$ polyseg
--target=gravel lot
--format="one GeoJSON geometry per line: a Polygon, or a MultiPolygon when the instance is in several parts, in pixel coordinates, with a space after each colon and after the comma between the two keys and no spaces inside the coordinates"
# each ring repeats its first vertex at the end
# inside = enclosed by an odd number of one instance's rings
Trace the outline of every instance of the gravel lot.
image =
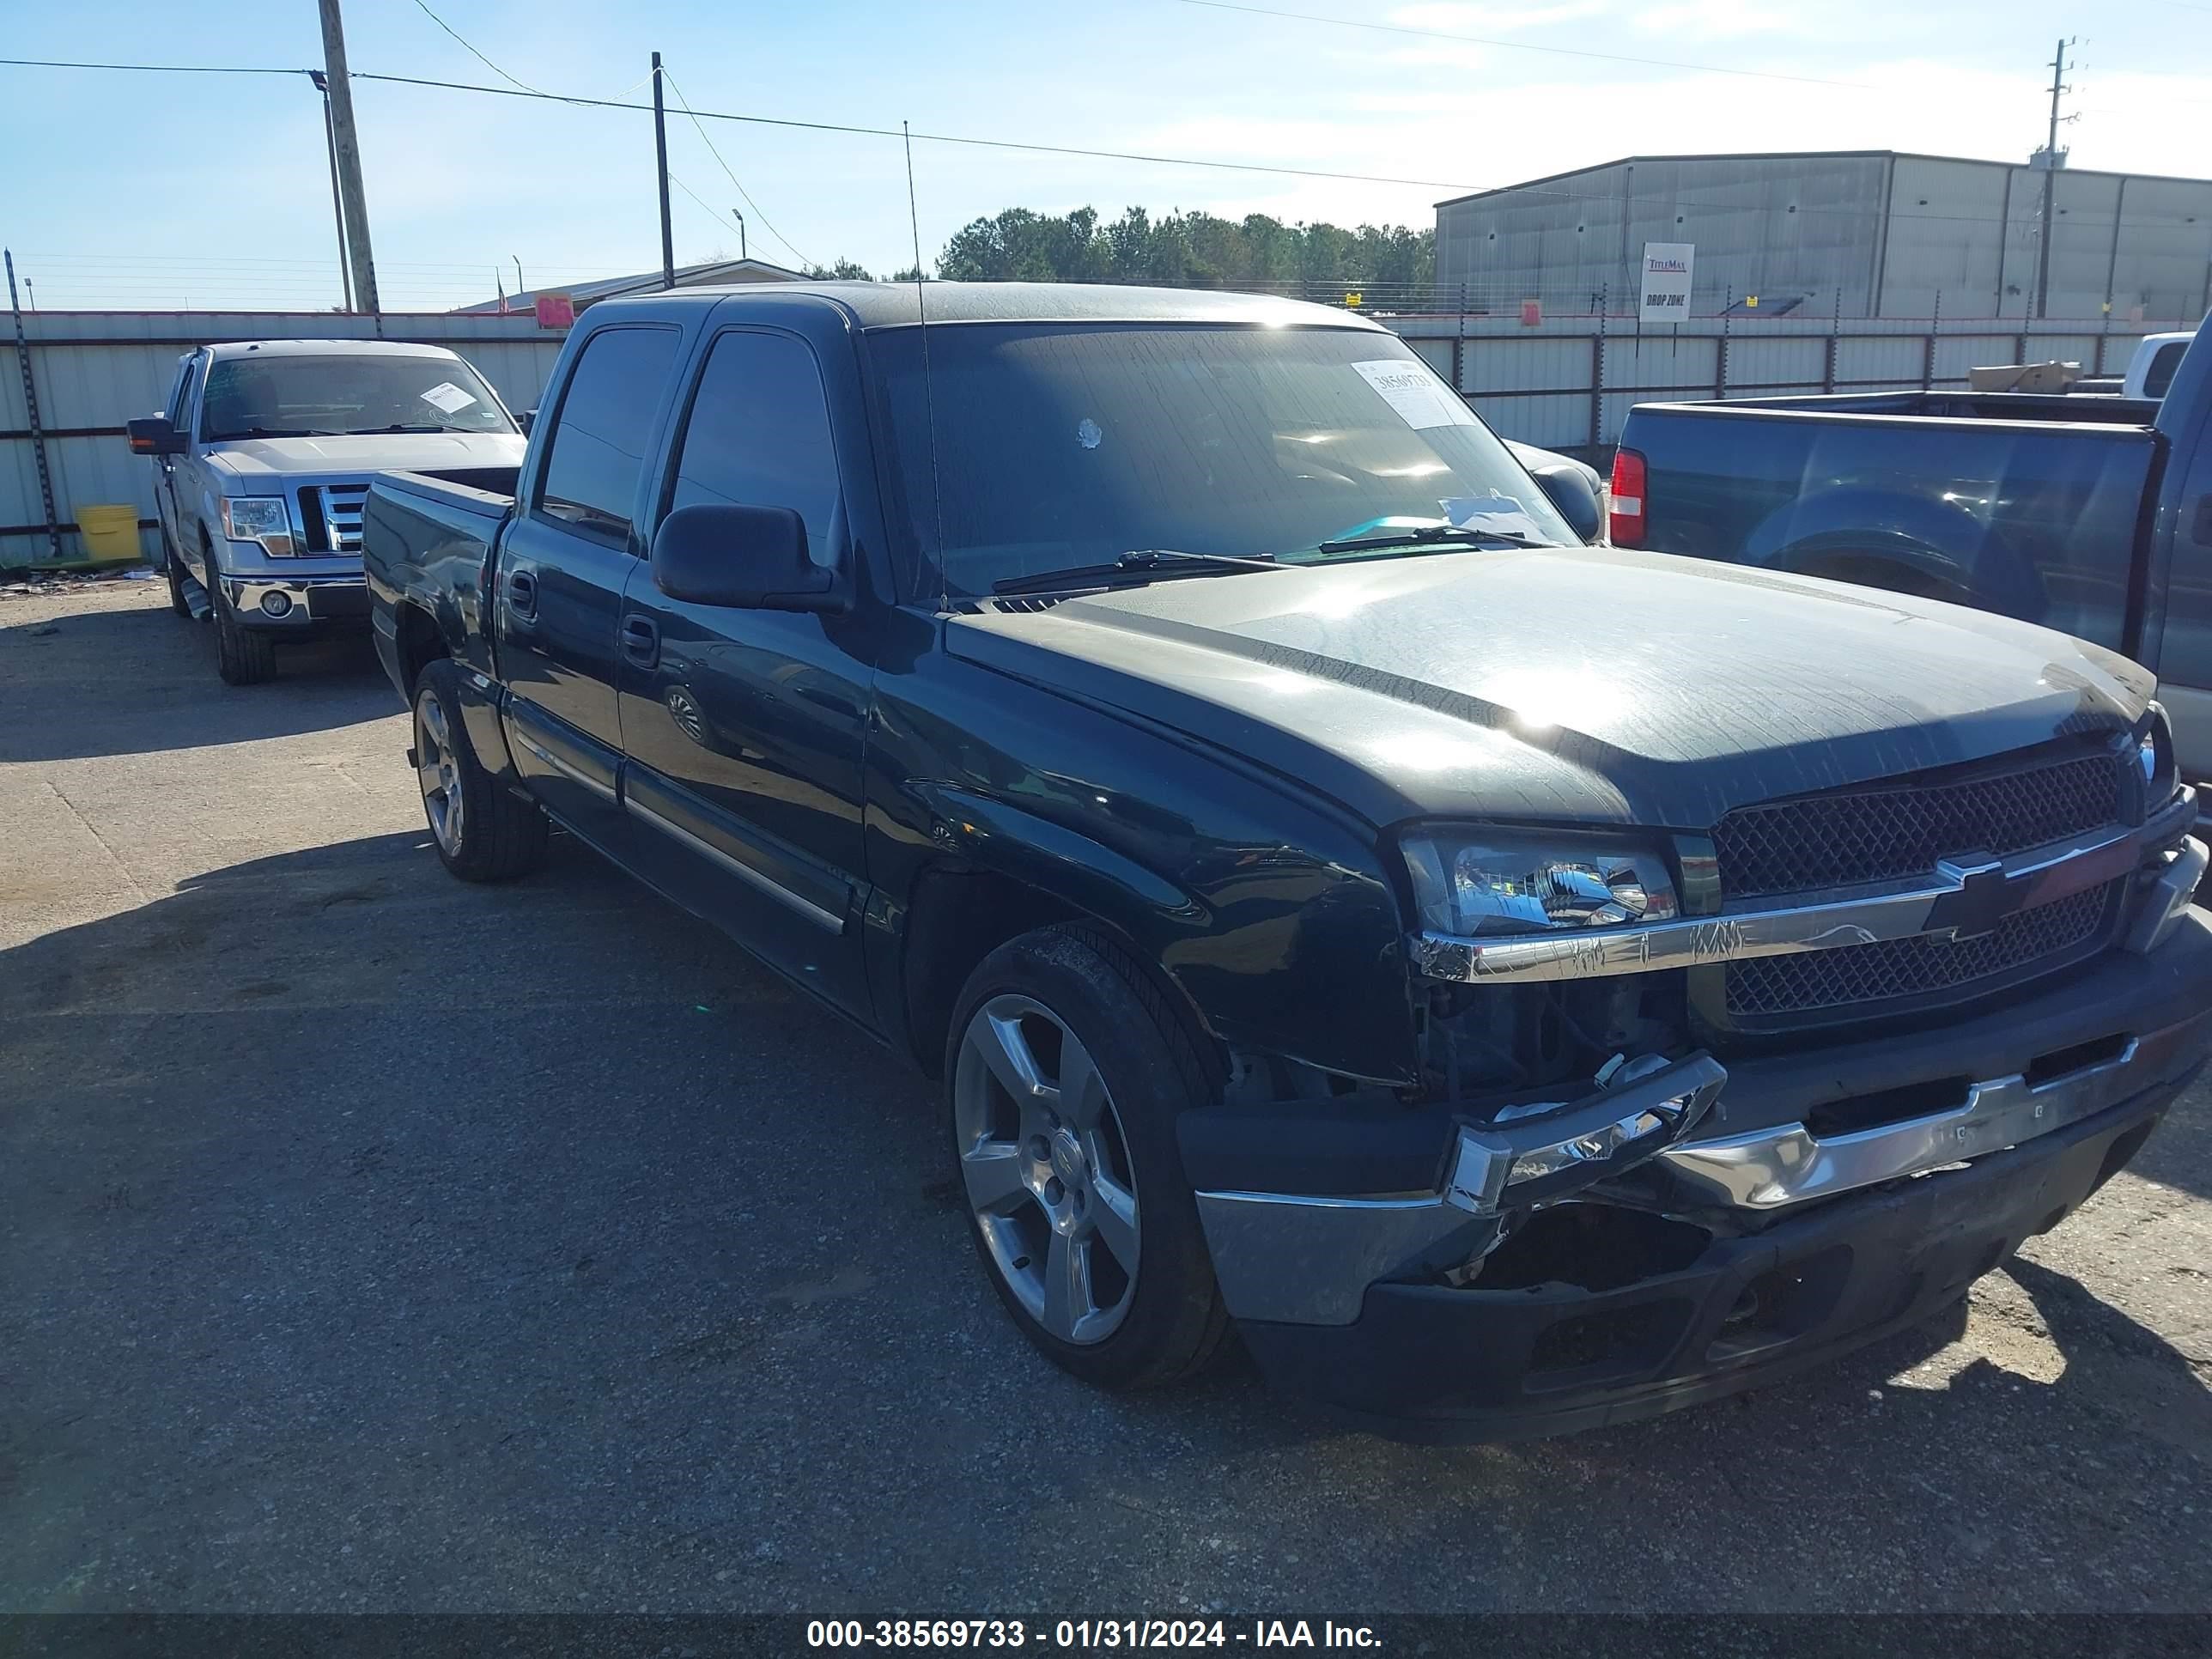
{"type": "Polygon", "coordinates": [[[0,1610],[541,1610],[1079,1616],[1581,1609],[2212,1610],[2212,1094],[2198,1088],[2126,1175],[1937,1324],[1755,1397],[1563,1441],[1451,1451],[1404,1448],[1308,1422],[1236,1364],[1193,1394],[1102,1399],[1036,1359],[1004,1320],[971,1256],[927,1087],[707,931],[565,842],[544,873],[511,889],[464,888],[428,851],[397,702],[363,643],[291,653],[276,685],[225,689],[207,631],[171,617],[157,582],[0,602],[0,1610]]]}

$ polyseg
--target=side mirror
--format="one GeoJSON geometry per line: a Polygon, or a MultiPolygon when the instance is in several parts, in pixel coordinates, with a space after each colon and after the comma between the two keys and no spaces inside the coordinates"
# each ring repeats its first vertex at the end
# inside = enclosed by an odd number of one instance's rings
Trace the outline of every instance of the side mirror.
{"type": "Polygon", "coordinates": [[[805,523],[797,511],[785,507],[701,504],[679,508],[665,518],[653,539],[650,565],[655,586],[672,599],[706,605],[799,612],[842,613],[848,607],[835,570],[815,564],[810,557],[805,523]]]}
{"type": "Polygon", "coordinates": [[[1559,463],[1534,469],[1532,475],[1552,504],[1585,544],[1600,540],[1603,527],[1603,514],[1597,493],[1584,469],[1572,463],[1559,463]]]}
{"type": "Polygon", "coordinates": [[[184,453],[189,446],[185,434],[178,432],[166,414],[128,420],[126,428],[131,453],[140,455],[161,456],[184,453]]]}
{"type": "Polygon", "coordinates": [[[538,411],[537,408],[533,407],[523,411],[519,417],[518,422],[520,429],[525,434],[530,434],[533,428],[538,411]]]}

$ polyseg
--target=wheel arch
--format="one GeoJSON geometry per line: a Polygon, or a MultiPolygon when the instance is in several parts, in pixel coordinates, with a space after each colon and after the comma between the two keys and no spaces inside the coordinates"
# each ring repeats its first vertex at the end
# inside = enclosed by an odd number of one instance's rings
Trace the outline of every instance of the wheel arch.
{"type": "Polygon", "coordinates": [[[1418,1077],[1400,914],[1391,890],[1346,858],[1296,853],[1281,843],[1177,842],[1172,874],[1151,867],[1092,836],[1007,801],[941,787],[930,789],[931,849],[895,894],[902,938],[891,985],[878,987],[878,1007],[896,1010],[906,1023],[905,1044],[927,1072],[937,1071],[951,1010],[969,973],[997,945],[1041,925],[1074,921],[1096,930],[1135,963],[1182,1021],[1216,1083],[1228,1073],[1232,1053],[1272,1056],[1358,1079],[1403,1085],[1418,1077]]]}
{"type": "Polygon", "coordinates": [[[1066,890],[1030,875],[951,858],[925,865],[915,878],[902,937],[900,1008],[907,1049],[927,1077],[939,1077],[955,1006],[969,976],[994,950],[1025,934],[1054,926],[1073,925],[1095,934],[1121,954],[1158,990],[1200,1057],[1211,1082],[1218,1087],[1227,1069],[1224,1046],[1188,993],[1106,908],[1085,904],[1066,890]]]}
{"type": "Polygon", "coordinates": [[[409,696],[413,696],[422,672],[431,661],[453,655],[449,639],[428,609],[416,600],[404,599],[394,607],[394,638],[398,663],[409,696]]]}
{"type": "Polygon", "coordinates": [[[2033,562],[1966,503],[1884,489],[1847,486],[1814,492],[1780,505],[1753,529],[1743,543],[1742,562],[1790,574],[1829,577],[1925,597],[1938,598],[2031,619],[2044,610],[2045,596],[2033,562]]]}

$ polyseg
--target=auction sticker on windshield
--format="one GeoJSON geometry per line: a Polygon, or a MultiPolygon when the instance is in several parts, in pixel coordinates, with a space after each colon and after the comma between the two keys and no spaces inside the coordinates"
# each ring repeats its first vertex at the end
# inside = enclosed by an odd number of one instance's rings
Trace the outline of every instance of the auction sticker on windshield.
{"type": "Polygon", "coordinates": [[[1475,425],[1477,421],[1465,404],[1421,363],[1401,359],[1355,362],[1352,366],[1410,427],[1419,429],[1449,425],[1475,425]]]}
{"type": "Polygon", "coordinates": [[[477,401],[475,396],[449,382],[441,382],[419,393],[422,400],[431,404],[447,414],[451,414],[477,401]]]}
{"type": "Polygon", "coordinates": [[[1448,521],[1454,526],[1516,536],[1537,543],[1547,540],[1547,533],[1528,513],[1520,500],[1493,491],[1489,495],[1448,498],[1438,502],[1448,521]]]}

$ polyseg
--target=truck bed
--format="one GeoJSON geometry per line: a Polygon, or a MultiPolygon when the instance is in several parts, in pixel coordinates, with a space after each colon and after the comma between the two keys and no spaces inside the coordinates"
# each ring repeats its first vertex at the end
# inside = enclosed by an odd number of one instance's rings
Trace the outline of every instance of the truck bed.
{"type": "Polygon", "coordinates": [[[2017,423],[2030,422],[2074,426],[2085,424],[2150,428],[2160,412],[2157,400],[2104,397],[2088,400],[2076,395],[1907,390],[1903,391],[1735,399],[1717,403],[1643,405],[1638,410],[1664,410],[1793,412],[1809,415],[1899,417],[1915,422],[1930,420],[2017,423]]]}
{"type": "Polygon", "coordinates": [[[492,672],[484,612],[493,588],[492,556],[501,528],[513,511],[520,467],[464,468],[435,473],[386,472],[373,478],[364,510],[363,557],[377,649],[398,683],[404,678],[397,672],[396,607],[411,598],[437,619],[453,657],[483,673],[492,672]]]}
{"type": "Polygon", "coordinates": [[[2135,590],[2135,545],[2162,441],[2152,426],[2158,405],[2139,400],[1918,391],[1637,406],[1620,441],[1646,461],[1644,548],[1863,582],[1937,597],[2044,624],[2124,652],[2136,647],[2142,597],[2135,590]]]}

